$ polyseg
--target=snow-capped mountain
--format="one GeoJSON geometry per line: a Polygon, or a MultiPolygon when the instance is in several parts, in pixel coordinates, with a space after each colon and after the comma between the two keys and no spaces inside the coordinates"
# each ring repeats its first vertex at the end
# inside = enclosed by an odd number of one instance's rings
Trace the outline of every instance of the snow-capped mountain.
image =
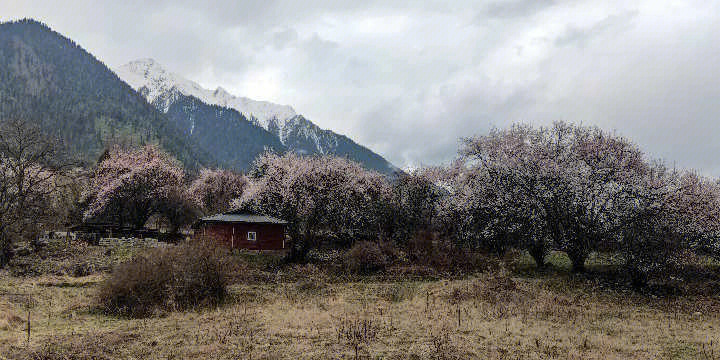
{"type": "MultiPolygon", "coordinates": [[[[238,151],[246,145],[251,145],[255,152],[262,144],[279,151],[277,142],[285,149],[303,154],[329,154],[347,157],[361,163],[367,167],[388,174],[398,170],[379,155],[360,145],[345,136],[321,128],[296,112],[292,107],[233,95],[219,87],[214,90],[205,89],[198,84],[166,69],[152,59],[140,59],[121,66],[115,70],[116,74],[146,98],[148,102],[177,122],[189,137],[195,137],[200,144],[207,144],[205,151],[217,154],[219,150],[236,149],[238,151]],[[258,129],[242,124],[243,133],[220,144],[215,136],[222,133],[222,128],[233,128],[239,131],[234,122],[248,121],[258,129]],[[273,135],[276,139],[272,144],[268,143],[266,135],[248,136],[247,130],[257,134],[265,132],[273,135]],[[198,126],[212,127],[213,137],[203,129],[197,134],[198,126]],[[257,143],[249,144],[237,144],[242,141],[252,141],[257,143]],[[226,114],[222,109],[237,113],[237,115],[226,114]],[[247,140],[261,138],[266,140],[247,140]]],[[[249,164],[239,164],[240,159],[235,156],[229,164],[237,168],[246,168],[249,164]]]]}
{"type": "Polygon", "coordinates": [[[175,99],[173,95],[181,94],[187,96],[193,96],[207,104],[220,106],[235,109],[249,119],[254,119],[257,123],[267,130],[270,121],[275,120],[281,123],[297,114],[292,107],[285,105],[280,105],[264,101],[257,101],[244,97],[233,96],[220,86],[214,90],[205,89],[198,84],[175,73],[169,72],[153,59],[146,58],[130,62],[114,70],[118,76],[144,95],[149,102],[157,106],[161,110],[166,113],[170,105],[175,99]]]}

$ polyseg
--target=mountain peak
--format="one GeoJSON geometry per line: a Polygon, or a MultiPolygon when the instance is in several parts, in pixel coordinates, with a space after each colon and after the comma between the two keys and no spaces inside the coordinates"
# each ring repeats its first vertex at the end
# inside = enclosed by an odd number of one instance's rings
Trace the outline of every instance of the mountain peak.
{"type": "Polygon", "coordinates": [[[100,61],[73,41],[40,22],[29,18],[12,22],[0,23],[0,79],[0,119],[9,118],[30,119],[45,132],[61,141],[69,156],[83,162],[92,163],[108,144],[119,141],[135,144],[157,143],[188,166],[193,167],[214,162],[212,156],[203,152],[168,119],[150,106],[100,61]]]}
{"type": "Polygon", "coordinates": [[[392,173],[395,168],[383,158],[346,137],[321,128],[301,115],[297,114],[292,107],[233,95],[219,85],[214,90],[204,88],[198,84],[179,75],[166,70],[154,60],[145,58],[133,61],[116,69],[118,76],[140,92],[149,102],[175,120],[185,129],[186,133],[197,138],[211,152],[226,159],[237,159],[237,151],[226,152],[230,149],[236,149],[239,143],[253,144],[256,140],[245,139],[251,128],[260,129],[259,133],[253,133],[255,138],[261,138],[260,133],[266,133],[275,139],[278,143],[270,147],[276,149],[283,148],[303,154],[331,154],[348,157],[382,173],[392,173]],[[232,121],[234,111],[226,112],[215,110],[202,104],[232,109],[242,114],[252,126],[240,131],[238,127],[245,121],[232,121]],[[225,130],[209,135],[213,130],[219,128],[225,130]]]}
{"type": "Polygon", "coordinates": [[[258,101],[245,97],[241,97],[233,95],[223,88],[218,86],[215,90],[206,89],[198,84],[179,75],[168,71],[160,64],[152,58],[145,58],[132,61],[115,69],[118,76],[138,91],[142,88],[147,88],[147,100],[167,113],[169,102],[168,92],[176,91],[185,96],[193,96],[206,103],[235,109],[248,118],[253,118],[267,130],[270,120],[275,119],[282,121],[291,118],[296,114],[293,108],[287,105],[280,105],[265,101],[258,101]]]}

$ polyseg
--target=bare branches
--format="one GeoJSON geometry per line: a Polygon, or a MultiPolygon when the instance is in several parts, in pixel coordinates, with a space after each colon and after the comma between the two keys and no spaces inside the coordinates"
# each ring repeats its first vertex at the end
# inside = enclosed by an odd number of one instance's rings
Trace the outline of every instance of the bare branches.
{"type": "Polygon", "coordinates": [[[58,142],[45,134],[36,126],[20,120],[9,120],[0,124],[0,253],[8,247],[13,238],[20,238],[31,235],[31,228],[36,228],[44,222],[53,221],[49,218],[53,215],[52,196],[68,184],[68,171],[72,164],[63,156],[62,149],[58,142]]]}

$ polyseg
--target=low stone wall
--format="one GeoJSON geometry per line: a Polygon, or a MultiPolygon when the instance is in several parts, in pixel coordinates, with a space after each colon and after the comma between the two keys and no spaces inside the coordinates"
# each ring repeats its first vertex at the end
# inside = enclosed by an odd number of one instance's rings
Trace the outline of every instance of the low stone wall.
{"type": "Polygon", "coordinates": [[[157,239],[151,238],[102,238],[98,241],[98,245],[111,247],[112,246],[140,247],[156,247],[161,246],[157,239]]]}

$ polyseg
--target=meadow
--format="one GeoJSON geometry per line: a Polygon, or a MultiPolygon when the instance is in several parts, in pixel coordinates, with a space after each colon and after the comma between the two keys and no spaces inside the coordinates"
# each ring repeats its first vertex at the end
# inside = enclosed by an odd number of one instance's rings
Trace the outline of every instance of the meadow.
{"type": "MultiPolygon", "coordinates": [[[[95,295],[107,273],[101,272],[83,276],[48,274],[18,276],[5,269],[0,276],[0,353],[4,358],[51,359],[173,359],[196,358],[221,359],[545,359],[557,358],[598,359],[720,359],[720,296],[709,294],[656,295],[611,285],[597,277],[571,274],[568,260],[557,252],[548,257],[549,270],[534,272],[530,256],[515,253],[494,270],[463,276],[444,277],[440,274],[425,277],[393,276],[388,273],[365,276],[340,276],[314,264],[279,266],[272,255],[233,254],[239,270],[231,280],[228,298],[219,306],[183,311],[163,311],[146,318],[134,319],[108,315],[98,310],[95,295]]],[[[610,260],[598,256],[588,269],[607,267],[610,260]]]]}

